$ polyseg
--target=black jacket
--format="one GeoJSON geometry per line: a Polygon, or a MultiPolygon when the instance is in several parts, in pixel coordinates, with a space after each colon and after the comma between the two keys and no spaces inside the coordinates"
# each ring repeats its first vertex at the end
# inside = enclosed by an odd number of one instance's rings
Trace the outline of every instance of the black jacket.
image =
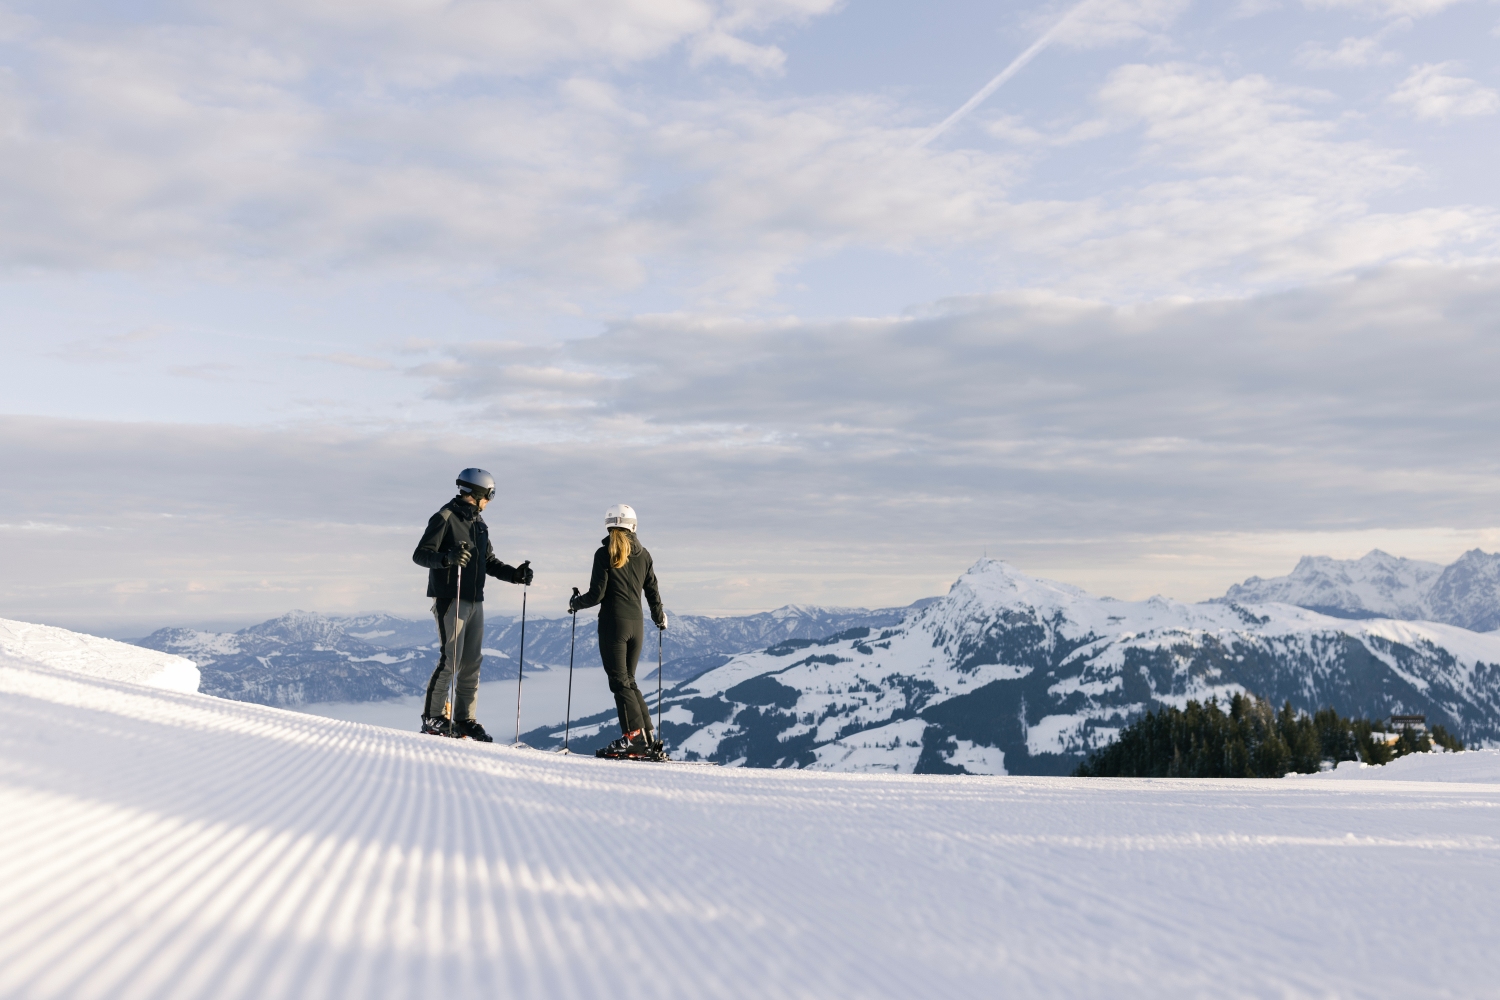
{"type": "Polygon", "coordinates": [[[643,590],[649,603],[653,620],[658,626],[664,621],[663,610],[651,555],[632,534],[633,551],[625,565],[617,569],[611,566],[608,551],[608,538],[603,539],[601,546],[595,553],[589,591],[574,602],[574,607],[579,609],[601,605],[600,618],[624,622],[638,622],[642,620],[640,597],[643,590]]]}
{"type": "Polygon", "coordinates": [[[456,566],[445,566],[449,555],[459,549],[461,541],[469,543],[475,555],[461,573],[461,599],[482,602],[486,573],[507,582],[516,582],[516,569],[500,561],[495,555],[489,539],[487,526],[475,505],[457,497],[432,516],[412,558],[416,564],[429,569],[428,597],[450,599],[454,596],[458,571],[456,566]]]}

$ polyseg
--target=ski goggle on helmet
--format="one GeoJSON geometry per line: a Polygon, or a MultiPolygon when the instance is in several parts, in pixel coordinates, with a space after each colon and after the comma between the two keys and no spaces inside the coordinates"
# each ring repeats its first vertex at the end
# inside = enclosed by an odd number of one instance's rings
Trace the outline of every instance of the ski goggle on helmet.
{"type": "Polygon", "coordinates": [[[455,481],[461,494],[472,495],[477,499],[492,500],[495,494],[495,481],[492,475],[483,469],[473,468],[467,468],[460,473],[455,481]]]}
{"type": "Polygon", "coordinates": [[[605,520],[606,528],[621,528],[633,532],[637,530],[637,520],[635,512],[631,506],[623,504],[617,504],[608,509],[605,520]]]}

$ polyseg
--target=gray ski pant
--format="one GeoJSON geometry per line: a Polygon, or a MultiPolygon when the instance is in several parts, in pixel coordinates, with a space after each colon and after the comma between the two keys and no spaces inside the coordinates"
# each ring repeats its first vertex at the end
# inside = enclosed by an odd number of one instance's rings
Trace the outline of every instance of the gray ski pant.
{"type": "Polygon", "coordinates": [[[433,613],[437,623],[441,650],[439,662],[430,679],[427,688],[423,715],[429,717],[444,716],[449,689],[454,646],[453,631],[455,627],[454,605],[457,604],[457,680],[453,720],[474,721],[481,670],[484,625],[482,603],[465,600],[441,599],[434,602],[433,613]]]}

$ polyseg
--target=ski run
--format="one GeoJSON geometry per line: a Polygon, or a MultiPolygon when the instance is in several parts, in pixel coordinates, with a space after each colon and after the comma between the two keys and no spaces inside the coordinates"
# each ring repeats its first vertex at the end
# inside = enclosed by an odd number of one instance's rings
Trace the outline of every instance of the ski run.
{"type": "Polygon", "coordinates": [[[871,774],[633,764],[433,738],[198,695],[196,668],[177,656],[39,626],[0,621],[0,997],[35,999],[560,997],[567,998],[1276,997],[1475,997],[1500,995],[1493,934],[1500,923],[1500,750],[1408,757],[1387,766],[1276,780],[1087,780],[1049,777],[871,774]]]}

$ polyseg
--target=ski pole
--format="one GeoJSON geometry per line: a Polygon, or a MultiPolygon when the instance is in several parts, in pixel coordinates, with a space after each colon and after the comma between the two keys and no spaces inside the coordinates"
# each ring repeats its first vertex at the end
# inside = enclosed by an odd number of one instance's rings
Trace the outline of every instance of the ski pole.
{"type": "Polygon", "coordinates": [[[518,665],[518,686],[516,720],[516,732],[515,745],[520,745],[519,729],[521,714],[522,684],[524,672],[524,649],[526,614],[527,589],[523,584],[523,606],[521,620],[521,629],[518,665]]]}
{"type": "MultiPolygon", "coordinates": [[[[454,625],[452,635],[452,651],[449,664],[450,670],[450,677],[448,697],[448,734],[453,737],[456,733],[456,683],[459,651],[458,634],[460,628],[461,578],[463,566],[461,562],[455,564],[454,625]]],[[[463,544],[459,542],[459,548],[462,552],[463,544]]]]}
{"type": "MultiPolygon", "coordinates": [[[[567,694],[567,703],[565,719],[565,731],[564,752],[568,751],[568,745],[570,733],[571,701],[571,690],[573,677],[574,655],[576,640],[576,610],[570,609],[572,620],[570,639],[570,651],[569,676],[567,694]]],[[[575,599],[579,594],[578,588],[574,587],[572,592],[575,599]]]]}
{"type": "Polygon", "coordinates": [[[664,745],[664,738],[661,733],[662,699],[662,648],[663,630],[659,628],[658,633],[658,696],[657,719],[657,740],[664,745]]]}

